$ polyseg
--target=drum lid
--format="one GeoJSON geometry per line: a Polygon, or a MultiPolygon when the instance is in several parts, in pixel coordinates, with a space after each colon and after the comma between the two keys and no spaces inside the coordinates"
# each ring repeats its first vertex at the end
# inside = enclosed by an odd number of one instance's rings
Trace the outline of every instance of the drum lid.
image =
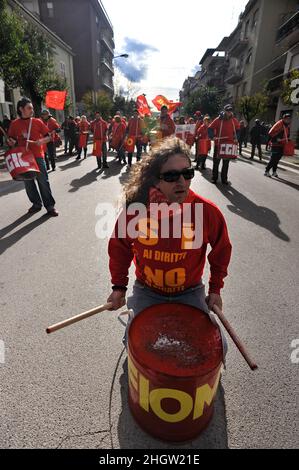
{"type": "Polygon", "coordinates": [[[221,336],[219,328],[211,322],[207,314],[196,308],[182,304],[158,304],[149,307],[134,318],[129,329],[129,349],[134,359],[142,366],[150,371],[156,372],[172,376],[185,377],[202,376],[212,371],[219,366],[223,359],[223,353],[221,336]]]}

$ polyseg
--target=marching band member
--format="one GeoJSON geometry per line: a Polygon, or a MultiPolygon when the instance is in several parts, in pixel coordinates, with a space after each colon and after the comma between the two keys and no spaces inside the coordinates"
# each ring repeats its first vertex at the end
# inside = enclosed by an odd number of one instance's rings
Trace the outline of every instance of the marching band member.
{"type": "Polygon", "coordinates": [[[211,147],[211,142],[208,135],[208,129],[211,121],[209,116],[206,115],[203,120],[203,124],[198,128],[195,136],[196,142],[196,169],[199,169],[199,165],[201,170],[205,170],[207,165],[205,165],[208,153],[211,147]]]}
{"type": "Polygon", "coordinates": [[[220,155],[220,151],[222,144],[231,144],[238,145],[238,133],[240,128],[240,124],[233,114],[233,109],[231,105],[226,105],[223,112],[209,125],[209,137],[215,140],[215,144],[213,160],[213,174],[212,183],[216,184],[218,180],[218,172],[221,159],[222,159],[222,169],[221,174],[222,184],[227,185],[229,184],[228,179],[228,172],[230,159],[236,157],[229,156],[225,157],[220,155]]]}
{"type": "Polygon", "coordinates": [[[175,124],[173,120],[168,113],[168,108],[165,104],[161,108],[160,120],[160,124],[159,124],[162,135],[162,139],[163,139],[170,136],[175,134],[175,124]]]}
{"type": "Polygon", "coordinates": [[[51,139],[48,127],[39,119],[33,117],[34,111],[32,103],[30,99],[23,97],[17,104],[17,111],[19,118],[13,121],[9,128],[8,134],[9,138],[7,142],[10,147],[17,145],[26,147],[27,139],[29,143],[28,148],[34,155],[40,171],[36,177],[40,193],[38,191],[34,180],[25,181],[25,188],[29,199],[33,205],[28,211],[29,214],[39,212],[44,204],[48,215],[55,217],[59,215],[55,208],[55,201],[52,195],[45,163],[43,145],[49,143],[51,139]]]}
{"type": "Polygon", "coordinates": [[[45,159],[47,170],[50,168],[49,164],[49,160],[50,160],[52,171],[56,171],[56,148],[55,143],[57,136],[61,131],[60,125],[58,123],[49,112],[46,108],[41,114],[41,118],[48,128],[50,132],[52,137],[50,142],[46,146],[45,159]]]}
{"type": "Polygon", "coordinates": [[[102,119],[101,113],[99,111],[95,113],[95,120],[91,122],[90,128],[93,133],[94,145],[94,155],[96,152],[97,161],[99,169],[104,168],[109,168],[107,161],[107,143],[108,123],[102,119]],[[101,147],[98,153],[97,148],[97,144],[101,147]],[[102,157],[103,159],[103,166],[102,163],[102,157]]]}
{"type": "Polygon", "coordinates": [[[191,162],[191,153],[189,147],[179,139],[172,137],[162,141],[152,149],[151,153],[135,166],[125,189],[125,208],[119,217],[109,244],[110,267],[112,286],[112,292],[107,301],[113,304],[112,310],[116,310],[125,305],[129,268],[133,259],[136,267],[136,281],[133,288],[133,293],[128,299],[127,305],[136,315],[151,305],[170,302],[189,304],[206,312],[215,305],[222,309],[221,289],[224,285],[223,280],[226,276],[231,254],[231,246],[224,217],[214,203],[191,191],[190,186],[194,173],[191,162]],[[169,233],[162,234],[162,227],[165,220],[161,214],[151,218],[152,207],[162,203],[167,209],[172,203],[176,203],[176,209],[180,210],[179,218],[171,211],[167,213],[169,225],[169,233]],[[130,223],[134,216],[128,214],[129,208],[138,203],[145,209],[146,219],[140,219],[132,224],[136,231],[129,231],[130,223]],[[209,293],[207,299],[202,279],[208,245],[212,248],[208,256],[210,267],[209,293]],[[188,206],[190,210],[190,218],[187,224],[181,223],[188,206]],[[177,221],[180,221],[178,234],[174,233],[177,221]],[[202,216],[200,223],[197,211],[201,211],[202,216]],[[153,229],[148,230],[148,223],[153,223],[153,229]]]}
{"type": "Polygon", "coordinates": [[[87,119],[86,115],[82,115],[81,119],[78,126],[79,130],[78,152],[78,155],[76,159],[77,160],[81,160],[82,148],[84,149],[84,159],[88,158],[87,157],[87,153],[88,137],[90,128],[90,124],[87,119]]]}
{"type": "Polygon", "coordinates": [[[139,114],[138,110],[135,108],[133,115],[128,123],[127,132],[128,137],[126,142],[127,142],[126,146],[128,154],[128,165],[131,166],[132,164],[132,159],[134,151],[135,145],[137,149],[136,160],[140,161],[142,153],[142,139],[143,135],[144,123],[139,114]],[[132,143],[128,142],[132,139],[132,143]]]}

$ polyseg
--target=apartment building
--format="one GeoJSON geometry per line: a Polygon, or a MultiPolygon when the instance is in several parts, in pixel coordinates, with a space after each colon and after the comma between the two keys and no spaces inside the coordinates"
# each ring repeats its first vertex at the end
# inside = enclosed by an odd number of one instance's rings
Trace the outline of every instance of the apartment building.
{"type": "Polygon", "coordinates": [[[84,93],[90,90],[94,92],[101,90],[106,92],[112,96],[114,92],[113,83],[114,70],[113,66],[114,48],[115,50],[113,27],[101,0],[44,0],[26,1],[22,0],[22,3],[27,5],[27,8],[31,8],[44,24],[46,25],[68,44],[69,44],[74,52],[74,77],[77,102],[80,102],[84,93]]]}

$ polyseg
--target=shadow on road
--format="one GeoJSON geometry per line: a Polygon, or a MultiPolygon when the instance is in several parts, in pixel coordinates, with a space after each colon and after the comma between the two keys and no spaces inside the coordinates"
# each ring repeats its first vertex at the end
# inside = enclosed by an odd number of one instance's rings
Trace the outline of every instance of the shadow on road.
{"type": "Polygon", "coordinates": [[[13,180],[9,181],[1,181],[0,184],[0,196],[3,196],[20,191],[24,189],[24,183],[20,181],[16,181],[13,180]]]}
{"type": "Polygon", "coordinates": [[[284,184],[298,191],[299,189],[299,185],[289,181],[283,178],[279,178],[281,177],[277,178],[271,178],[274,180],[284,184]]]}
{"type": "MultiPolygon", "coordinates": [[[[77,160],[75,159],[75,160],[65,165],[59,165],[59,167],[61,171],[65,171],[71,168],[73,168],[79,166],[80,166],[80,165],[82,161],[83,160],[77,160]]],[[[74,158],[75,157],[68,157],[70,158],[74,158]]]]}
{"type": "Polygon", "coordinates": [[[0,239],[20,225],[27,220],[28,220],[34,215],[32,214],[26,213],[17,219],[9,225],[0,230],[0,239]]]}
{"type": "Polygon", "coordinates": [[[69,185],[73,187],[68,191],[71,192],[75,192],[79,190],[81,188],[85,186],[89,185],[93,183],[98,180],[97,179],[98,175],[102,172],[97,169],[95,169],[90,172],[86,174],[82,177],[78,179],[74,179],[69,185]]]}
{"type": "Polygon", "coordinates": [[[118,432],[119,446],[122,449],[172,449],[176,448],[183,449],[228,449],[227,424],[225,406],[225,395],[221,384],[219,388],[215,403],[215,411],[214,416],[209,426],[203,434],[192,442],[177,445],[160,441],[153,438],[141,430],[139,426],[135,423],[134,419],[131,414],[128,405],[128,390],[127,367],[127,358],[123,363],[123,373],[120,378],[120,386],[122,405],[122,411],[119,417],[117,432],[118,432]]]}
{"type": "MultiPolygon", "coordinates": [[[[29,233],[40,225],[48,221],[49,217],[45,214],[38,219],[33,221],[29,224],[21,228],[21,229],[5,238],[2,238],[0,242],[0,255],[2,254],[9,248],[15,244],[25,236],[29,234],[29,233]]],[[[23,216],[12,224],[7,227],[3,229],[4,234],[7,233],[13,229],[13,225],[17,226],[24,222],[28,216],[23,216]]],[[[0,233],[2,234],[2,230],[0,233]]]]}
{"type": "Polygon", "coordinates": [[[227,206],[230,211],[239,216],[270,231],[274,235],[284,241],[290,242],[289,236],[282,231],[280,227],[280,220],[275,212],[268,208],[267,207],[259,206],[254,203],[238,191],[232,186],[227,186],[217,185],[218,190],[233,204],[227,206]]]}

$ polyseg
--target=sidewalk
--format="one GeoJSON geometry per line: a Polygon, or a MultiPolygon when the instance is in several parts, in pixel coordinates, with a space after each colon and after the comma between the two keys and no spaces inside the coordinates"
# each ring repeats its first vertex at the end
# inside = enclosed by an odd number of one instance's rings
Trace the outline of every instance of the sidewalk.
{"type": "MultiPolygon", "coordinates": [[[[280,162],[278,167],[295,169],[299,171],[299,151],[297,148],[295,151],[295,155],[292,157],[283,157],[280,162]]],[[[262,161],[265,165],[269,162],[270,158],[270,152],[265,150],[265,146],[262,146],[262,151],[263,157],[262,161]]],[[[251,156],[251,145],[249,144],[247,148],[242,148],[242,153],[245,158],[250,158],[251,156]]],[[[255,160],[259,162],[258,156],[258,152],[256,148],[255,157],[254,156],[255,160]]]]}

